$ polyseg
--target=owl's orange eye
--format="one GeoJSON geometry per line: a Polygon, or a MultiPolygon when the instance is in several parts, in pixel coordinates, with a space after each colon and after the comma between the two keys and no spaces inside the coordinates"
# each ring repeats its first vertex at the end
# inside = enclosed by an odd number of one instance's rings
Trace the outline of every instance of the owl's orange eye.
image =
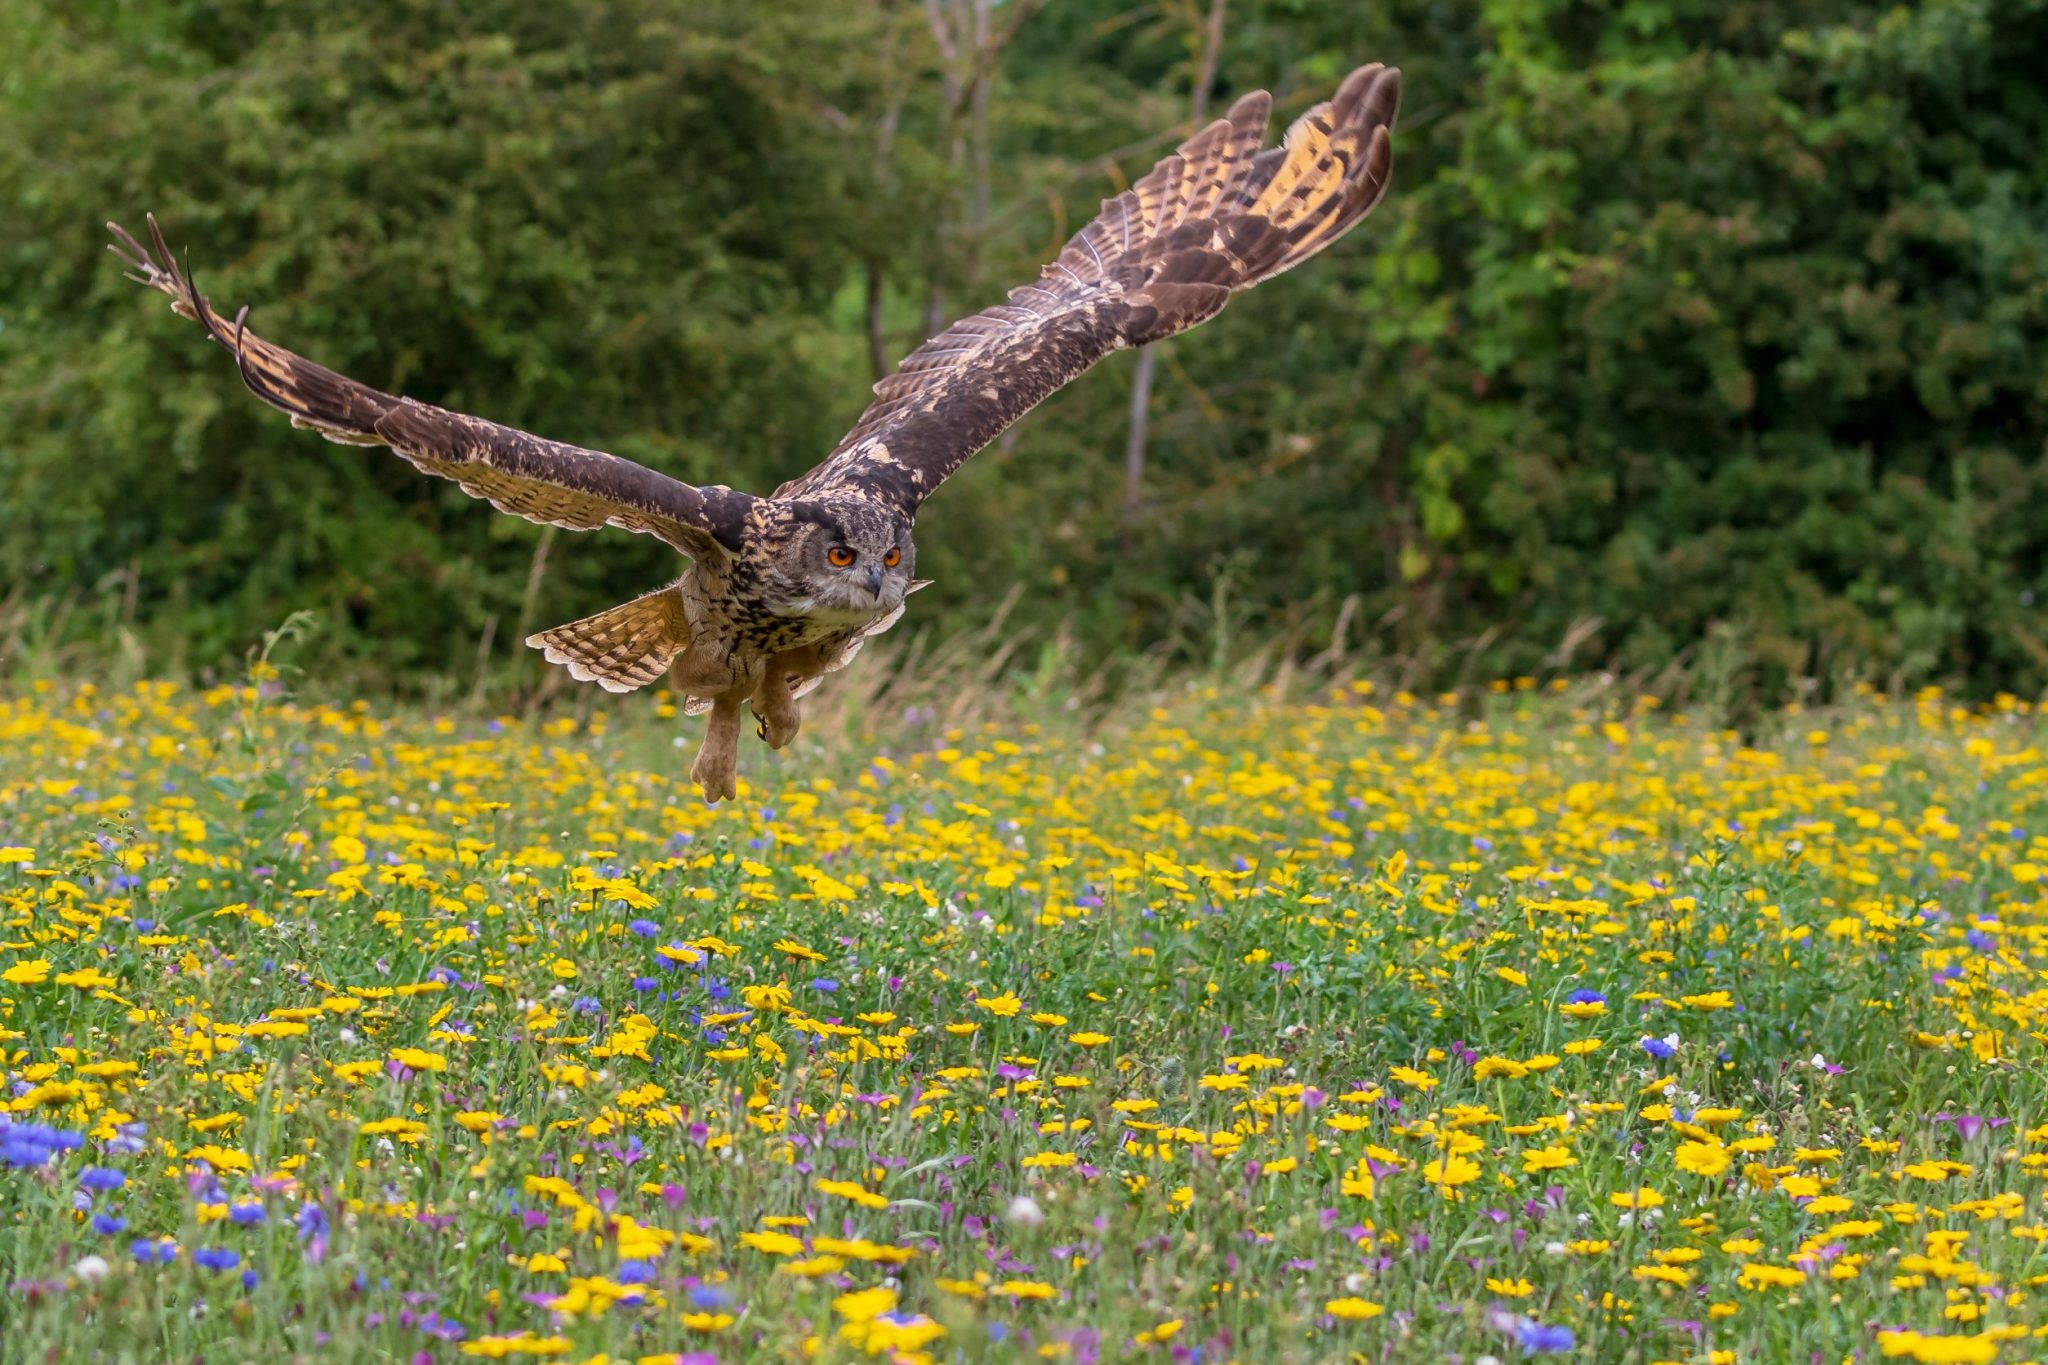
{"type": "Polygon", "coordinates": [[[899,548],[891,547],[883,557],[883,565],[888,568],[895,568],[900,562],[901,556],[899,548]]]}
{"type": "Polygon", "coordinates": [[[844,568],[851,566],[856,560],[856,553],[848,547],[843,545],[834,545],[827,551],[828,562],[835,567],[844,568]]]}

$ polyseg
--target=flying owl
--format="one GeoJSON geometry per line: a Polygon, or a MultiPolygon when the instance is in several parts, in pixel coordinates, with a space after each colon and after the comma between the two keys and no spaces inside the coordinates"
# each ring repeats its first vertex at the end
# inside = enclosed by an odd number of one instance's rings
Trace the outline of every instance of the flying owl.
{"type": "Polygon", "coordinates": [[[335,442],[386,446],[423,472],[457,482],[466,493],[532,521],[580,531],[608,525],[657,537],[689,560],[678,581],[605,612],[531,636],[526,642],[578,679],[624,693],[668,675],[692,714],[709,711],[707,730],[691,772],[708,802],[734,797],[742,704],[752,707],[760,738],[779,750],[799,731],[799,699],[900,618],[916,580],[912,527],[921,502],[968,459],[1039,402],[1111,352],[1177,334],[1217,314],[1233,293],[1280,274],[1336,240],[1374,208],[1388,186],[1400,72],[1374,63],[1350,73],[1331,100],[1301,115],[1279,146],[1262,150],[1271,108],[1267,92],[1249,93],[1101,209],[1032,283],[922,344],[875,387],[875,401],[820,464],[763,498],[723,486],[697,487],[607,453],[571,446],[366,386],[272,344],[212,308],[179,267],[152,215],[149,249],[112,222],[113,250],[136,281],[159,290],[236,358],[242,380],[256,396],[335,442]]]}

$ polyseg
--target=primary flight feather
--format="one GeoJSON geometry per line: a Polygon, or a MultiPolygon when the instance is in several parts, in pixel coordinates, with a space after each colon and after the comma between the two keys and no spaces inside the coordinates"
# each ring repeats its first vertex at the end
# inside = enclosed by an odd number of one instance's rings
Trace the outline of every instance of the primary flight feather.
{"type": "Polygon", "coordinates": [[[711,714],[692,773],[708,801],[734,797],[742,704],[750,705],[771,748],[788,744],[801,724],[797,700],[903,614],[905,596],[919,588],[911,530],[920,503],[965,461],[1042,400],[1111,352],[1171,336],[1213,317],[1233,294],[1285,271],[1333,242],[1375,207],[1389,182],[1400,72],[1374,63],[1350,73],[1333,98],[1298,117],[1278,147],[1263,148],[1271,106],[1266,92],[1250,93],[1102,208],[1034,282],[925,342],[875,388],[876,399],[822,463],[763,498],[722,486],[696,487],[616,456],[561,443],[365,386],[264,340],[211,307],[179,267],[152,215],[147,246],[113,223],[114,251],[137,281],[159,290],[235,357],[245,385],[261,399],[333,441],[387,446],[416,467],[528,520],[582,531],[606,525],[657,536],[691,561],[678,582],[591,617],[531,636],[527,642],[579,679],[627,692],[668,674],[692,710],[711,714]]]}

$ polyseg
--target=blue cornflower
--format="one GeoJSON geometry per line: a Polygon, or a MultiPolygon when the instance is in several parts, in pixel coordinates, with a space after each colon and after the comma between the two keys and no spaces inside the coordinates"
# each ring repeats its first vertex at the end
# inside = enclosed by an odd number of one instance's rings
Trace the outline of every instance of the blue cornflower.
{"type": "Polygon", "coordinates": [[[97,1193],[118,1190],[128,1182],[125,1173],[117,1169],[95,1166],[87,1168],[80,1173],[79,1183],[84,1189],[97,1193]]]}
{"type": "Polygon", "coordinates": [[[229,1216],[232,1222],[240,1226],[250,1226],[266,1221],[266,1211],[264,1205],[256,1200],[234,1205],[230,1210],[229,1216]]]}
{"type": "Polygon", "coordinates": [[[653,1262],[648,1260],[625,1260],[621,1264],[614,1278],[621,1284],[638,1285],[652,1282],[656,1276],[656,1268],[653,1262]]]}
{"type": "Polygon", "coordinates": [[[814,979],[810,984],[813,989],[822,993],[836,993],[840,988],[840,983],[835,979],[827,977],[820,977],[814,979]]]}
{"type": "Polygon", "coordinates": [[[81,1133],[33,1123],[0,1122],[0,1166],[31,1168],[49,1165],[62,1152],[82,1147],[84,1139],[81,1133]]]}
{"type": "Polygon", "coordinates": [[[1606,997],[1600,992],[1588,989],[1581,989],[1571,992],[1566,999],[1566,1003],[1573,1004],[1579,1004],[1606,1003],[1606,997]]]}
{"type": "Polygon", "coordinates": [[[324,1237],[328,1229],[328,1218],[322,1206],[316,1203],[306,1203],[301,1205],[294,1218],[294,1222],[299,1240],[306,1241],[324,1237]]]}
{"type": "Polygon", "coordinates": [[[658,936],[660,932],[660,927],[656,922],[643,918],[637,918],[630,921],[627,926],[628,931],[637,937],[646,938],[652,938],[658,936]]]}
{"type": "Polygon", "coordinates": [[[637,976],[631,979],[630,986],[634,991],[644,993],[657,990],[660,984],[656,978],[645,976],[637,976]]]}
{"type": "Polygon", "coordinates": [[[1647,1036],[1641,1039],[1639,1045],[1651,1058],[1661,1060],[1670,1058],[1678,1051],[1675,1036],[1663,1039],[1647,1036]]]}
{"type": "Polygon", "coordinates": [[[96,1234],[104,1236],[115,1235],[125,1230],[128,1226],[126,1218],[107,1213],[95,1214],[91,1221],[91,1227],[96,1234]]]}
{"type": "Polygon", "coordinates": [[[1517,1323],[1516,1332],[1517,1341],[1526,1355],[1550,1352],[1564,1352],[1572,1350],[1575,1345],[1574,1335],[1570,1328],[1562,1325],[1545,1324],[1525,1319],[1517,1323]]]}
{"type": "Polygon", "coordinates": [[[142,1265],[159,1264],[168,1264],[176,1258],[177,1248],[175,1242],[152,1239],[140,1239],[131,1244],[131,1253],[134,1259],[142,1265]]]}
{"type": "Polygon", "coordinates": [[[226,1248],[203,1248],[193,1252],[192,1259],[194,1264],[209,1270],[224,1271],[235,1268],[240,1262],[239,1254],[226,1248]]]}

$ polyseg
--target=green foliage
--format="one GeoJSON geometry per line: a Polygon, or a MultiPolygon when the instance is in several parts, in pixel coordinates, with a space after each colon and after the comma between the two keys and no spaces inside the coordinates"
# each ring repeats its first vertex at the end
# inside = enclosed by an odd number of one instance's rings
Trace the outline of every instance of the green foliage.
{"type": "MultiPolygon", "coordinates": [[[[1020,624],[1070,630],[1092,654],[1146,646],[1206,659],[1206,606],[1221,573],[1242,628],[1322,648],[1346,598],[1410,677],[1695,661],[1711,638],[1758,690],[1865,675],[2036,690],[2048,682],[2048,640],[2033,603],[2048,587],[2048,385],[2038,360],[2048,329],[2048,25],[2041,0],[1940,0],[1913,7],[1652,0],[1343,6],[1249,0],[1233,7],[1216,100],[1265,84],[1291,114],[1359,59],[1393,59],[1408,73],[1394,194],[1356,238],[1170,346],[1154,397],[1148,511],[1128,525],[1116,505],[1130,366],[1119,357],[1031,418],[939,496],[920,528],[924,621],[982,622],[1021,580],[1020,624]]],[[[210,668],[298,606],[320,612],[329,664],[385,681],[468,674],[487,633],[499,663],[518,657],[514,631],[590,611],[669,573],[659,545],[541,535],[371,453],[322,445],[242,397],[218,355],[142,300],[98,252],[101,220],[157,210],[211,292],[283,342],[368,381],[630,456],[693,479],[768,487],[820,456],[865,401],[869,281],[879,286],[890,354],[915,344],[934,287],[953,314],[991,302],[1170,143],[1192,73],[1187,26],[1204,6],[1060,3],[1019,23],[989,100],[990,208],[977,229],[968,113],[948,98],[923,8],[888,2],[428,6],[408,0],[341,8],[0,2],[0,21],[28,57],[1,74],[0,574],[29,603],[115,591],[119,609],[70,613],[71,630],[119,614],[164,667],[210,668]]]]}

